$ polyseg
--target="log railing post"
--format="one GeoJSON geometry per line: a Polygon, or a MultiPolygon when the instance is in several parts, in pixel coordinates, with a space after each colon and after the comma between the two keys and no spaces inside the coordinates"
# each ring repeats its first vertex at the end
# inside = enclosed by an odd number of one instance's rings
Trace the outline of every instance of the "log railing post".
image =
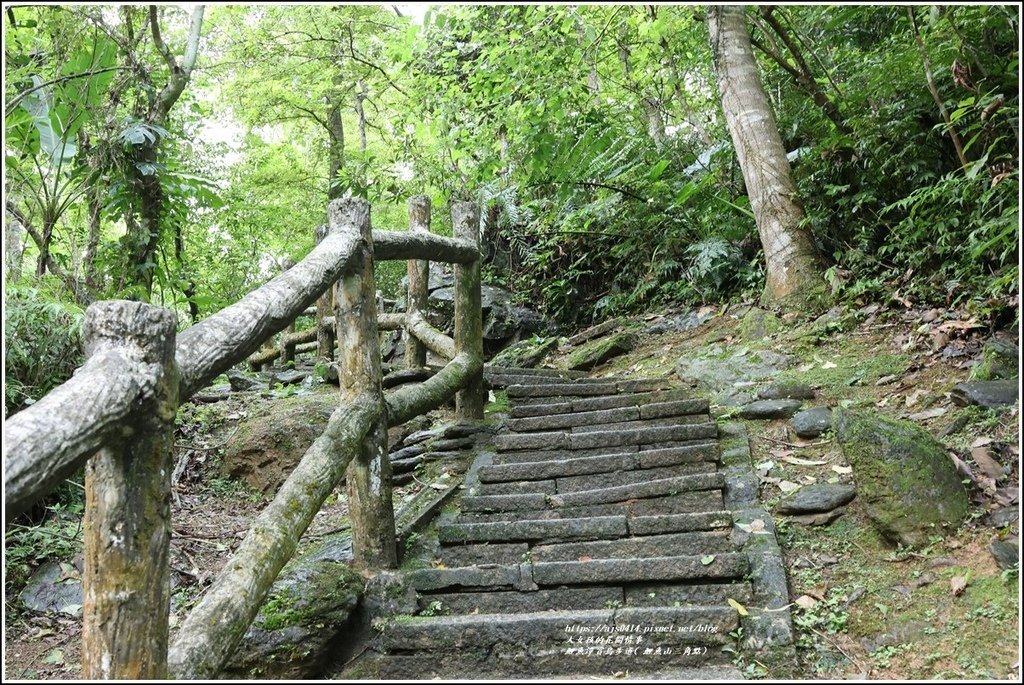
{"type": "MultiPolygon", "coordinates": [[[[429,260],[407,260],[408,286],[406,312],[408,321],[412,320],[413,315],[421,312],[425,316],[428,307],[429,285],[429,260]]],[[[431,204],[429,197],[416,195],[408,200],[409,232],[430,232],[431,204]]],[[[417,368],[426,366],[426,347],[407,327],[404,333],[406,341],[405,346],[405,359],[407,368],[417,368]]]]}
{"type": "MultiPolygon", "coordinates": [[[[334,287],[330,287],[317,301],[315,318],[317,329],[317,358],[326,361],[334,360],[335,338],[334,327],[324,325],[324,319],[333,314],[334,300],[334,287]]],[[[316,228],[316,240],[318,244],[326,237],[328,229],[327,225],[321,225],[316,228]]]]}
{"type": "MultiPolygon", "coordinates": [[[[342,227],[357,231],[361,239],[348,269],[337,285],[335,311],[337,336],[339,343],[339,384],[342,404],[371,394],[383,405],[379,335],[377,323],[372,238],[369,203],[357,197],[333,200],[327,209],[332,232],[342,227]]],[[[367,433],[359,453],[351,462],[346,473],[349,515],[352,528],[353,550],[356,563],[367,568],[395,568],[397,557],[390,463],[388,459],[386,415],[381,411],[381,417],[367,433]]]]}
{"type": "MultiPolygon", "coordinates": [[[[296,321],[293,319],[286,329],[280,333],[280,352],[281,366],[286,369],[290,366],[294,367],[296,344],[289,339],[289,334],[295,333],[297,329],[296,321]]],[[[284,272],[295,266],[295,262],[289,258],[284,264],[284,272]]]]}
{"type": "MultiPolygon", "coordinates": [[[[481,300],[481,265],[479,256],[474,262],[463,264],[456,264],[454,269],[455,285],[455,312],[454,337],[456,354],[466,353],[481,362],[481,369],[456,396],[456,416],[459,421],[479,420],[483,418],[484,401],[482,371],[483,353],[481,300]]],[[[457,202],[452,205],[453,236],[479,246],[479,208],[473,202],[457,202]]]]}
{"type": "Polygon", "coordinates": [[[84,679],[166,679],[170,588],[169,565],[171,477],[174,421],[178,403],[179,381],[175,360],[176,318],[172,311],[142,303],[115,300],[95,303],[87,310],[84,331],[87,357],[111,352],[112,348],[150,370],[155,381],[152,395],[123,426],[124,430],[88,460],[85,471],[86,506],[84,520],[84,543],[82,673],[84,679]]]}

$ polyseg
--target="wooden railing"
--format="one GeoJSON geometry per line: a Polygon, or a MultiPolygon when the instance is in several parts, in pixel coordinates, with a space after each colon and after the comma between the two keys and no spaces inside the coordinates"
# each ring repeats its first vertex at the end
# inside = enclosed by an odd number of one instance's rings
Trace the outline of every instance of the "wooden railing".
{"type": "MultiPolygon", "coordinates": [[[[84,334],[87,360],[69,381],[4,422],[5,514],[10,521],[84,464],[86,473],[85,553],[82,661],[84,679],[213,678],[234,652],[306,528],[333,489],[346,479],[356,564],[369,568],[395,567],[397,558],[386,430],[455,398],[459,420],[481,419],[483,413],[478,210],[470,203],[453,204],[454,239],[429,234],[429,199],[410,199],[411,232],[403,233],[371,231],[369,203],[356,199],[334,200],[328,207],[329,221],[315,248],[298,264],[227,309],[176,335],[176,316],[170,311],[140,302],[106,301],[93,304],[86,312],[84,334]],[[177,407],[218,375],[251,355],[316,302],[319,321],[325,321],[333,292],[333,332],[339,348],[339,404],[322,435],[313,443],[179,630],[174,644],[168,649],[170,509],[174,419],[177,407]],[[409,332],[406,357],[422,365],[424,345],[452,361],[425,383],[382,392],[374,260],[410,259],[410,306],[400,322],[409,332]],[[423,320],[429,260],[455,262],[455,337],[449,338],[423,320]]],[[[313,335],[324,354],[335,346],[319,323],[313,335]]]]}

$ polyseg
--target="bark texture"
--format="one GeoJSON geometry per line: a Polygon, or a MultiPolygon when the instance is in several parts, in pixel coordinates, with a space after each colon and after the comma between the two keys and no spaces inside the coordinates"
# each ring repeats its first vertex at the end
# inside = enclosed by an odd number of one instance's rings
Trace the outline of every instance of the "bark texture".
{"type": "Polygon", "coordinates": [[[170,498],[174,423],[178,401],[178,380],[174,357],[176,316],[168,310],[135,302],[107,301],[90,306],[85,328],[87,354],[93,356],[115,350],[134,363],[151,368],[153,384],[136,405],[121,430],[87,462],[85,476],[86,499],[84,537],[82,672],[85,679],[158,679],[166,677],[170,584],[169,580],[170,498]]]}
{"type": "MultiPolygon", "coordinates": [[[[110,438],[125,429],[124,421],[142,404],[152,397],[163,373],[161,364],[142,354],[147,339],[125,327],[127,338],[119,345],[93,345],[87,349],[88,359],[67,382],[57,387],[33,405],[4,421],[4,475],[5,515],[10,518],[24,512],[37,500],[70,475],[110,438]]],[[[159,326],[168,312],[162,309],[123,301],[107,301],[91,305],[86,314],[86,333],[100,326],[111,326],[106,322],[116,315],[129,317],[133,326],[148,331],[159,326]]]]}
{"type": "Polygon", "coordinates": [[[431,325],[420,313],[408,316],[408,330],[410,334],[428,349],[444,359],[451,360],[456,356],[456,345],[453,339],[449,337],[431,325]]]}
{"type": "Polygon", "coordinates": [[[476,243],[472,243],[458,236],[451,238],[418,231],[409,232],[374,231],[373,238],[375,260],[394,260],[423,259],[440,262],[457,263],[471,263],[479,258],[479,249],[476,243]]]}
{"type": "Polygon", "coordinates": [[[389,425],[398,425],[426,412],[438,408],[453,397],[471,378],[482,373],[483,367],[482,360],[464,352],[458,355],[448,364],[430,378],[419,384],[402,388],[387,394],[385,398],[389,425]]]}
{"type": "MultiPolygon", "coordinates": [[[[408,284],[406,309],[411,323],[417,315],[427,312],[429,291],[429,260],[417,260],[409,259],[407,263],[408,284]]],[[[431,204],[429,197],[423,196],[409,198],[408,205],[409,227],[411,233],[430,233],[431,204]]],[[[409,330],[405,335],[405,361],[408,368],[425,367],[427,347],[409,330]]]]}
{"type": "Polygon", "coordinates": [[[795,308],[815,308],[817,300],[824,295],[823,264],[809,233],[800,227],[805,214],[798,200],[785,151],[758,73],[742,6],[715,6],[708,9],[708,25],[714,64],[724,112],[743,175],[765,254],[767,277],[762,302],[767,305],[786,305],[795,308]]]}
{"type": "Polygon", "coordinates": [[[479,208],[472,202],[453,203],[452,211],[454,236],[474,246],[477,259],[471,263],[457,264],[454,269],[455,285],[455,308],[454,333],[455,351],[460,354],[467,354],[480,364],[480,370],[470,375],[465,386],[456,396],[456,414],[459,421],[483,420],[484,393],[482,373],[483,351],[481,299],[481,266],[479,256],[479,208]]]}
{"type": "MultiPolygon", "coordinates": [[[[382,404],[380,348],[373,263],[373,240],[370,223],[370,205],[365,200],[351,198],[332,201],[327,210],[332,231],[354,232],[360,237],[355,257],[336,288],[336,327],[340,353],[338,365],[341,402],[345,404],[355,397],[369,394],[382,404]]],[[[387,418],[382,414],[369,430],[356,458],[349,464],[346,475],[349,512],[352,529],[353,551],[356,563],[367,568],[392,568],[398,565],[391,481],[391,468],[387,452],[387,418]]]]}

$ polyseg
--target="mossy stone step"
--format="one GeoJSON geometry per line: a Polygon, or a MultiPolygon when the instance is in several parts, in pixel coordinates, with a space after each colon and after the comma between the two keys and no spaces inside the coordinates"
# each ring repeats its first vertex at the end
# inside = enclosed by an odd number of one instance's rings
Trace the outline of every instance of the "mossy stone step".
{"type": "Polygon", "coordinates": [[[487,543],[469,544],[441,547],[439,556],[442,563],[448,567],[461,567],[492,564],[501,565],[512,565],[520,563],[525,560],[529,547],[524,541],[520,543],[487,543]]]}
{"type": "Polygon", "coordinates": [[[585,518],[541,520],[498,521],[482,523],[457,523],[438,526],[439,541],[443,544],[452,544],[466,542],[487,542],[522,541],[556,539],[607,539],[625,536],[627,532],[626,517],[622,515],[585,518]]]}
{"type": "Polygon", "coordinates": [[[609,503],[667,495],[682,492],[721,489],[725,482],[724,476],[718,472],[685,476],[681,476],[617,486],[563,493],[548,496],[548,507],[575,506],[609,503]]]}
{"type": "Polygon", "coordinates": [[[594,431],[579,433],[549,432],[518,434],[511,433],[496,435],[494,444],[500,451],[533,450],[588,450],[633,445],[656,444],[708,439],[717,437],[717,426],[711,422],[701,423],[652,427],[628,428],[618,430],[594,431]]]}
{"type": "MultiPolygon", "coordinates": [[[[724,498],[721,490],[704,490],[650,498],[594,505],[565,507],[552,509],[522,510],[515,512],[515,518],[523,520],[548,520],[623,515],[631,517],[669,515],[711,511],[716,512],[724,509],[724,498]]],[[[484,513],[472,512],[462,512],[455,519],[454,523],[475,523],[507,521],[513,517],[507,512],[484,513]]]]}
{"type": "Polygon", "coordinates": [[[448,614],[498,614],[581,609],[601,609],[613,605],[621,605],[624,601],[624,590],[620,587],[571,587],[523,592],[519,591],[496,591],[453,593],[423,593],[419,595],[418,604],[420,610],[439,610],[448,614]]]}
{"type": "Polygon", "coordinates": [[[545,383],[528,385],[509,386],[506,390],[508,397],[513,400],[558,397],[589,397],[603,395],[614,395],[624,393],[648,392],[671,389],[676,385],[669,380],[651,379],[646,380],[581,382],[575,381],[570,383],[550,384],[545,383]]]}
{"type": "Polygon", "coordinates": [[[675,401],[688,402],[695,412],[707,412],[709,405],[709,400],[700,398],[694,398],[692,391],[687,388],[676,387],[665,390],[571,399],[560,401],[547,400],[542,402],[524,403],[520,400],[515,400],[510,408],[510,416],[514,419],[541,416],[612,409],[675,401]]]}
{"type": "Polygon", "coordinates": [[[676,416],[705,415],[705,421],[708,409],[706,401],[692,400],[688,399],[647,404],[632,404],[620,407],[587,411],[574,411],[566,413],[553,413],[525,418],[511,419],[506,423],[509,429],[516,432],[546,431],[587,426],[599,426],[604,424],[665,418],[676,416]]]}
{"type": "Polygon", "coordinates": [[[614,635],[617,627],[636,626],[640,632],[647,627],[643,643],[678,648],[701,645],[710,647],[722,645],[732,641],[728,634],[738,628],[738,613],[730,606],[709,606],[705,607],[628,607],[624,608],[533,612],[510,614],[474,614],[422,617],[398,617],[389,624],[380,636],[380,645],[385,651],[489,649],[498,645],[535,646],[546,649],[570,646],[569,637],[573,635],[614,635]]]}
{"type": "Polygon", "coordinates": [[[620,583],[706,579],[741,578],[750,569],[746,554],[726,552],[713,555],[660,556],[629,559],[601,559],[565,561],[537,562],[532,564],[532,579],[539,586],[571,584],[620,583]]]}
{"type": "Polygon", "coordinates": [[[582,558],[599,559],[634,559],[644,557],[702,555],[735,552],[736,546],[729,540],[729,531],[719,530],[621,538],[614,540],[547,544],[532,547],[529,552],[530,559],[535,562],[578,560],[582,558]]]}
{"type": "Polygon", "coordinates": [[[555,480],[557,493],[565,493],[596,489],[604,489],[624,485],[636,484],[674,477],[707,474],[711,474],[717,472],[717,466],[710,462],[694,462],[650,469],[639,469],[560,478],[555,480]]]}

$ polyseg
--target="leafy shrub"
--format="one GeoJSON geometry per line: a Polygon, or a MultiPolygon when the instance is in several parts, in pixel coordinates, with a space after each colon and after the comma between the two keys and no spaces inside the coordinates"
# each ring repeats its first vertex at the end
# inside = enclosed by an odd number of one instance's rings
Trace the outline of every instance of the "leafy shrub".
{"type": "Polygon", "coordinates": [[[33,403],[55,387],[67,380],[83,360],[81,330],[84,314],[83,310],[76,305],[61,301],[43,286],[28,286],[8,284],[4,313],[6,337],[6,364],[5,405],[8,415],[33,403]]]}

